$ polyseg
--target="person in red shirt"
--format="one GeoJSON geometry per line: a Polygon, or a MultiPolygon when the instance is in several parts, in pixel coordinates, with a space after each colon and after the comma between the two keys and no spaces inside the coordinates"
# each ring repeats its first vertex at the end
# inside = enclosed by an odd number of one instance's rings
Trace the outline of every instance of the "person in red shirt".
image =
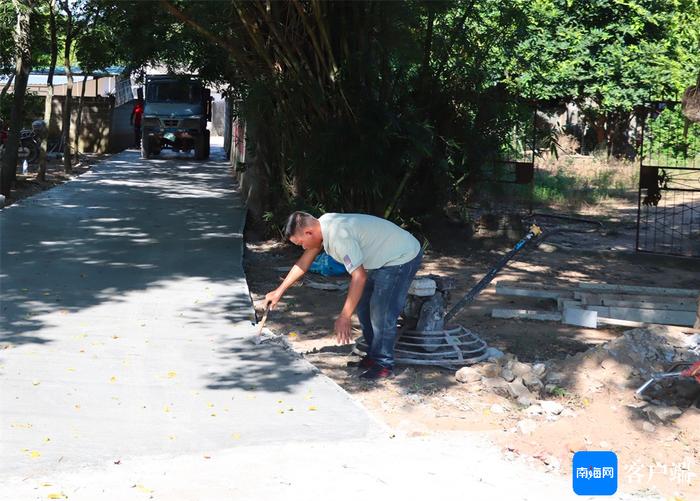
{"type": "Polygon", "coordinates": [[[130,119],[130,123],[134,126],[135,144],[138,149],[141,145],[141,126],[142,116],[144,111],[144,107],[142,99],[137,99],[134,105],[131,115],[130,119]]]}

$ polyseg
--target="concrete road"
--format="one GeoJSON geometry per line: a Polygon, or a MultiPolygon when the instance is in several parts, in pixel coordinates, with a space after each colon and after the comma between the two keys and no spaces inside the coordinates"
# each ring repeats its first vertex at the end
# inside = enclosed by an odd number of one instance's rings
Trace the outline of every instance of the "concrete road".
{"type": "Polygon", "coordinates": [[[307,363],[277,345],[251,343],[253,310],[242,267],[242,233],[246,214],[220,150],[213,147],[213,160],[203,163],[171,154],[162,159],[142,160],[134,150],[115,155],[80,178],[3,210],[0,215],[2,241],[0,351],[0,475],[31,475],[145,455],[215,451],[243,445],[294,440],[331,440],[362,437],[379,427],[349,396],[307,363]]]}
{"type": "Polygon", "coordinates": [[[438,495],[447,499],[574,499],[569,481],[504,461],[493,447],[467,435],[414,438],[394,437],[347,394],[298,356],[275,344],[253,345],[252,308],[241,262],[245,210],[219,148],[212,148],[213,158],[206,163],[171,154],[144,162],[134,150],[112,156],[78,179],[0,211],[2,245],[0,351],[0,499],[171,499],[355,499],[359,496],[416,499],[438,495]]]}

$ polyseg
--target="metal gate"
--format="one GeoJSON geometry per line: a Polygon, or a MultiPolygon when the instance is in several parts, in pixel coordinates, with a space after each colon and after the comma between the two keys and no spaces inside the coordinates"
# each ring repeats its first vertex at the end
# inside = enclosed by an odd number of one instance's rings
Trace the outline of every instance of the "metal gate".
{"type": "Polygon", "coordinates": [[[637,251],[694,257],[700,257],[700,124],[688,122],[682,114],[680,101],[658,101],[647,104],[642,111],[641,138],[639,153],[640,163],[636,247],[637,251]]]}

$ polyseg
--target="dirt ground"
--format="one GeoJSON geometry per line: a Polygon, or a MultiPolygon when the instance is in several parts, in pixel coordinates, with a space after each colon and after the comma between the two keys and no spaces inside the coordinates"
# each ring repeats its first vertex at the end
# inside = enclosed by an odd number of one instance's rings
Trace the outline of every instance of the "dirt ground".
{"type": "MultiPolygon", "coordinates": [[[[700,499],[700,409],[693,406],[673,421],[653,424],[639,415],[640,401],[633,396],[640,377],[629,379],[633,367],[621,368],[590,355],[596,348],[620,338],[629,328],[588,329],[551,322],[492,319],[489,314],[493,307],[539,309],[553,309],[551,300],[496,296],[492,284],[454,320],[477,333],[489,344],[522,362],[556,364],[568,374],[557,393],[545,398],[562,405],[565,411],[558,415],[542,415],[484,384],[457,382],[454,371],[431,367],[397,366],[396,378],[379,384],[359,381],[356,370],[346,364],[355,359],[348,346],[337,346],[332,331],[333,322],[344,301],[345,292],[312,289],[307,281],[341,283],[344,279],[307,274],[304,284],[293,287],[269,316],[266,326],[285,336],[293,348],[349,392],[386,423],[404,433],[415,435],[454,430],[486,434],[510,458],[521,457],[535,466],[563,475],[570,474],[572,453],[581,450],[615,450],[620,462],[620,488],[627,492],[658,493],[670,499],[700,499]]],[[[542,217],[536,221],[549,231],[562,228],[538,246],[523,251],[495,279],[526,283],[542,283],[557,287],[581,281],[696,289],[700,283],[700,261],[634,254],[634,206],[628,203],[627,216],[611,202],[614,212],[588,211],[605,223],[602,227],[542,217]]],[[[452,296],[454,302],[470,289],[514,242],[449,223],[436,223],[424,235],[430,243],[419,274],[433,273],[455,279],[458,285],[452,296]]],[[[299,249],[274,241],[247,242],[245,261],[247,279],[255,302],[261,300],[264,294],[277,286],[300,253],[299,249]]]]}
{"type": "Polygon", "coordinates": [[[95,162],[99,161],[100,156],[96,155],[85,155],[81,154],[79,162],[73,166],[73,171],[69,174],[65,174],[62,161],[56,159],[52,159],[47,162],[47,167],[45,181],[39,181],[36,177],[36,171],[39,167],[35,164],[30,165],[27,174],[18,173],[16,177],[16,181],[11,191],[10,197],[5,200],[5,206],[8,206],[22,199],[32,196],[61,184],[88,171],[95,162]]]}

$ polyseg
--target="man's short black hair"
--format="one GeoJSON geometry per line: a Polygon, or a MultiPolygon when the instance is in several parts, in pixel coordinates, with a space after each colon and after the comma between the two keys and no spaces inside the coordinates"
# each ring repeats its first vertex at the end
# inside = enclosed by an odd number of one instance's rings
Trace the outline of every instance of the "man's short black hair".
{"type": "Polygon", "coordinates": [[[300,230],[309,226],[310,226],[315,219],[312,215],[305,212],[300,211],[296,211],[290,215],[286,223],[284,233],[285,239],[289,240],[293,236],[300,230]]]}

